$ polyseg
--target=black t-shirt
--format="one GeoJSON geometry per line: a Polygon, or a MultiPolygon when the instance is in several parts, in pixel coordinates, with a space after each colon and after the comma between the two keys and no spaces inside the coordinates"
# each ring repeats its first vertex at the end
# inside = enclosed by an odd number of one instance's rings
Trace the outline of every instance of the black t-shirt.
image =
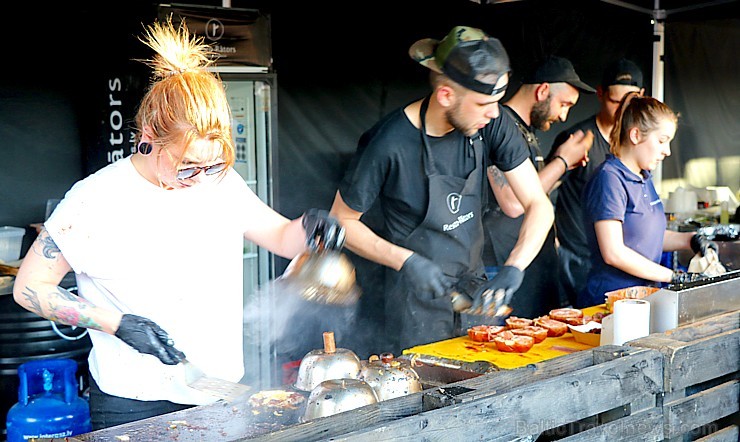
{"type": "MultiPolygon", "coordinates": [[[[394,238],[407,236],[422,222],[426,214],[428,203],[428,183],[423,164],[423,147],[420,130],[411,123],[403,112],[403,108],[399,108],[385,117],[361,136],[358,148],[339,187],[344,202],[354,210],[366,213],[379,198],[384,218],[386,231],[394,238]]],[[[481,131],[485,150],[484,155],[502,171],[512,170],[528,158],[527,146],[511,118],[503,112],[481,131]]],[[[441,137],[429,137],[434,163],[439,173],[466,178],[476,166],[473,148],[466,136],[455,130],[441,137]]],[[[483,175],[483,182],[487,184],[487,179],[483,175]]]]}
{"type": "Polygon", "coordinates": [[[589,153],[589,161],[585,167],[578,167],[566,173],[561,179],[561,184],[559,188],[556,202],[555,219],[557,234],[560,244],[581,257],[589,257],[589,250],[584,225],[582,199],[583,190],[586,184],[598,166],[604,162],[610,149],[608,141],[602,136],[597,126],[595,115],[585,120],[560,133],[555,139],[550,153],[551,157],[558,146],[564,142],[569,135],[579,130],[594,132],[594,141],[589,153]]]}

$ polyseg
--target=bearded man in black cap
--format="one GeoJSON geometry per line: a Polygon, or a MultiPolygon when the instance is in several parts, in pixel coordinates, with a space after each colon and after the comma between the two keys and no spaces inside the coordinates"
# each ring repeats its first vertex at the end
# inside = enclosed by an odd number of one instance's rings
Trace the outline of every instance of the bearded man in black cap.
{"type": "MultiPolygon", "coordinates": [[[[501,108],[511,116],[528,144],[530,157],[538,171],[539,179],[546,192],[550,192],[566,172],[586,163],[594,135],[589,131],[577,131],[558,147],[548,163],[544,162],[536,131],[548,131],[555,122],[566,122],[569,111],[577,102],[581,93],[593,94],[595,90],[580,79],[570,61],[562,57],[548,56],[523,78],[521,87],[501,108]]],[[[484,250],[484,262],[488,270],[497,269],[508,257],[517,240],[523,219],[523,209],[503,174],[494,164],[488,167],[488,176],[495,198],[491,198],[489,210],[484,214],[484,225],[487,235],[487,241],[484,250]]],[[[518,316],[532,318],[546,314],[552,309],[562,306],[558,290],[557,256],[555,240],[555,228],[550,231],[540,252],[527,270],[527,276],[513,297],[511,306],[518,316]]]]}
{"type": "Polygon", "coordinates": [[[460,26],[452,29],[443,40],[424,39],[413,44],[409,51],[412,58],[430,70],[431,94],[389,114],[361,136],[357,151],[336,194],[332,212],[346,229],[346,245],[352,252],[386,267],[384,280],[386,337],[393,352],[416,345],[450,338],[463,333],[460,315],[453,310],[450,294],[462,281],[475,280],[471,312],[483,312],[491,293],[512,294],[521,284],[524,271],[538,252],[553,222],[553,207],[540,185],[532,186],[538,179],[524,140],[510,117],[500,112],[499,102],[504,96],[509,80],[510,65],[508,55],[499,41],[474,28],[460,26]],[[518,242],[495,278],[485,281],[482,258],[483,234],[482,217],[487,191],[486,166],[492,162],[503,172],[524,209],[525,215],[518,242]],[[382,238],[361,221],[361,216],[376,203],[380,202],[384,224],[382,238]]]}
{"type": "Polygon", "coordinates": [[[585,166],[567,172],[561,179],[556,202],[556,230],[559,243],[558,256],[559,289],[561,298],[567,299],[570,305],[576,305],[577,294],[584,289],[591,264],[590,254],[584,226],[582,195],[583,189],[596,168],[603,162],[610,150],[610,134],[615,123],[615,115],[620,102],[627,93],[632,92],[644,93],[642,72],[634,62],[626,59],[620,59],[607,66],[603,73],[602,80],[597,90],[600,108],[598,113],[562,132],[555,138],[551,154],[552,156],[567,139],[580,131],[594,133],[594,141],[589,153],[589,161],[585,166]]]}

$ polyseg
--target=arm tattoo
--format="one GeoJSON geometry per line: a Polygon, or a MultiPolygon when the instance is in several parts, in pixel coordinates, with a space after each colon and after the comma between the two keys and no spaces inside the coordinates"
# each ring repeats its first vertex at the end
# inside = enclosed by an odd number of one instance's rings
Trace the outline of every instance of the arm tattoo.
{"type": "Polygon", "coordinates": [[[44,317],[43,313],[38,296],[37,292],[26,286],[22,293],[26,300],[30,303],[29,310],[38,315],[44,317]]]}
{"type": "Polygon", "coordinates": [[[46,258],[51,259],[55,259],[57,255],[61,252],[56,244],[46,230],[43,230],[38,239],[42,247],[41,254],[46,258]]]}
{"type": "Polygon", "coordinates": [[[489,166],[487,170],[488,174],[493,180],[494,184],[500,188],[504,188],[508,186],[508,182],[506,178],[503,174],[497,167],[493,166],[489,166]]]}
{"type": "Polygon", "coordinates": [[[102,326],[93,320],[88,316],[83,314],[86,309],[94,308],[94,305],[87,300],[79,297],[62,288],[58,287],[56,291],[49,293],[48,304],[48,314],[44,314],[37,292],[27,287],[22,293],[31,305],[30,310],[39,315],[45,318],[60,324],[83,327],[98,330],[102,330],[102,326]]]}

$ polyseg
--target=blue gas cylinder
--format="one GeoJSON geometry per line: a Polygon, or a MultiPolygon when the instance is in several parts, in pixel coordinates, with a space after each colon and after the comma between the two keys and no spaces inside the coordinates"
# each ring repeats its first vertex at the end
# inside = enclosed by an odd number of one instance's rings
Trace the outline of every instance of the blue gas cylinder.
{"type": "Polygon", "coordinates": [[[20,381],[18,396],[20,400],[9,409],[7,416],[7,442],[19,442],[42,438],[60,438],[91,432],[91,423],[89,405],[87,401],[77,395],[77,383],[76,379],[77,363],[71,359],[48,359],[24,363],[17,368],[20,381]]]}

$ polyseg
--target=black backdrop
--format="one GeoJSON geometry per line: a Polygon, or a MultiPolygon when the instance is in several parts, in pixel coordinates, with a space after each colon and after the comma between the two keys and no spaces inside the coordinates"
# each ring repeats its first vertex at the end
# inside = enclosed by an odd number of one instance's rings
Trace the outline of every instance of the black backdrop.
{"type": "MultiPolygon", "coordinates": [[[[537,58],[550,52],[570,58],[585,81],[595,85],[606,62],[621,55],[636,60],[650,79],[653,30],[647,15],[594,0],[531,0],[485,6],[468,0],[345,2],[341,3],[232,1],[232,7],[258,7],[272,14],[273,60],[279,81],[276,198],[275,206],[285,215],[294,218],[310,207],[328,207],[359,135],[385,113],[427,92],[427,72],[407,57],[408,46],[419,37],[442,37],[453,25],[464,24],[479,27],[502,40],[511,55],[515,78],[537,58]]],[[[46,198],[60,198],[73,182],[86,175],[86,150],[96,127],[104,122],[94,91],[113,69],[137,69],[130,59],[140,54],[142,45],[133,38],[154,15],[154,2],[133,2],[108,2],[103,10],[95,1],[37,6],[0,27],[5,60],[0,79],[0,225],[24,226],[43,220],[46,198]]],[[[666,101],[682,115],[672,157],[664,163],[664,178],[681,176],[684,162],[697,157],[718,158],[740,154],[740,122],[737,118],[740,94],[735,82],[739,71],[740,19],[735,3],[669,16],[666,28],[666,101]]],[[[596,98],[586,95],[571,112],[568,122],[540,135],[547,148],[556,132],[597,110],[596,98]]],[[[196,1],[187,3],[220,6],[220,2],[196,1]]],[[[737,190],[739,183],[720,181],[737,190]]],[[[34,237],[30,231],[24,246],[34,237]]]]}

